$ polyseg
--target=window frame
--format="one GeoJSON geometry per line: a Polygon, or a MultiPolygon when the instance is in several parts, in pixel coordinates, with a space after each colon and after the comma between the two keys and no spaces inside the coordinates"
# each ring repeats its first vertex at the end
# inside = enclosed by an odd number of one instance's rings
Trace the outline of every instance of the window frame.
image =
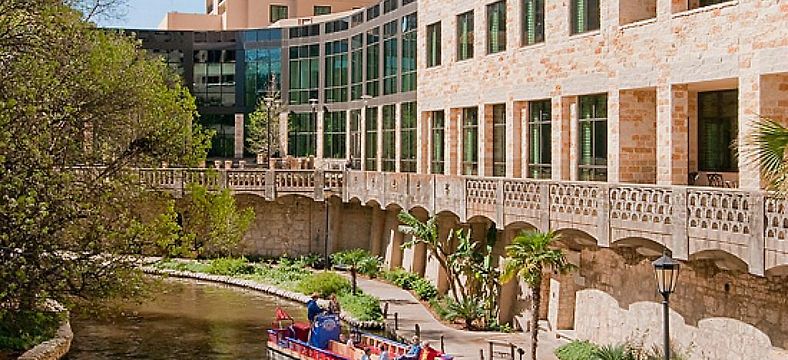
{"type": "Polygon", "coordinates": [[[456,16],[456,22],[457,26],[456,31],[457,44],[456,57],[456,61],[462,61],[474,58],[474,39],[475,35],[474,28],[474,10],[470,10],[456,16]],[[464,35],[463,30],[468,30],[464,35]]]}
{"type": "Polygon", "coordinates": [[[328,159],[346,159],[347,113],[344,111],[335,111],[333,112],[325,112],[323,122],[323,158],[328,159]]]}
{"type": "Polygon", "coordinates": [[[492,157],[492,176],[497,177],[502,177],[506,176],[507,161],[506,156],[507,151],[506,140],[507,112],[505,103],[492,105],[492,148],[493,152],[492,157]]]}
{"type": "Polygon", "coordinates": [[[462,167],[461,171],[462,175],[466,175],[475,176],[479,174],[479,139],[478,132],[479,124],[478,107],[467,107],[462,109],[462,152],[461,163],[462,167]],[[467,139],[471,133],[476,141],[467,139]],[[473,117],[467,116],[473,112],[473,117]],[[469,121],[469,119],[473,119],[473,121],[469,121]],[[468,145],[473,145],[469,147],[468,145]]]}
{"type": "Polygon", "coordinates": [[[487,24],[486,29],[486,51],[488,55],[503,52],[505,52],[507,48],[507,33],[506,22],[507,18],[506,5],[506,0],[500,0],[486,5],[486,20],[487,24]],[[500,17],[497,22],[500,27],[497,32],[497,36],[493,35],[494,16],[498,13],[500,17]]]}
{"type": "Polygon", "coordinates": [[[313,5],[313,16],[318,16],[331,14],[332,12],[332,6],[330,5],[313,5]],[[324,12],[318,13],[318,9],[328,10],[328,12],[324,12]]]}
{"type": "Polygon", "coordinates": [[[550,99],[528,101],[527,134],[528,138],[528,156],[526,168],[527,173],[525,177],[536,179],[551,179],[552,141],[552,103],[550,99]],[[534,154],[539,153],[542,160],[546,151],[549,162],[540,161],[536,163],[534,154]],[[538,137],[538,142],[534,141],[538,137]],[[544,149],[541,147],[548,145],[544,149]],[[547,113],[545,117],[545,108],[547,113]]]}
{"type": "Polygon", "coordinates": [[[608,164],[607,157],[609,154],[609,149],[607,145],[608,137],[608,101],[606,93],[598,94],[586,95],[578,97],[578,165],[578,178],[582,181],[607,181],[608,171],[608,164]],[[591,130],[589,141],[590,146],[589,153],[589,159],[591,163],[584,163],[583,150],[583,142],[584,130],[591,130]],[[588,117],[583,117],[583,101],[592,101],[592,115],[588,117]],[[600,116],[599,108],[593,102],[596,102],[604,96],[604,116],[600,116]],[[597,157],[597,143],[604,144],[604,153],[597,157]],[[600,134],[598,130],[599,125],[604,125],[604,130],[600,134]]]}
{"type": "Polygon", "coordinates": [[[545,42],[545,0],[522,0],[521,32],[521,46],[528,46],[545,42]],[[531,34],[529,34],[529,21],[528,4],[534,4],[534,16],[533,25],[535,34],[533,34],[533,40],[530,40],[531,34]]]}
{"type": "Polygon", "coordinates": [[[275,4],[270,4],[269,7],[269,22],[272,24],[280,20],[289,18],[289,8],[287,5],[275,4]],[[275,14],[279,16],[279,13],[275,11],[275,9],[280,10],[284,9],[284,17],[280,17],[275,19],[275,14]]]}
{"type": "Polygon", "coordinates": [[[389,105],[384,105],[382,111],[382,125],[381,129],[382,145],[381,153],[382,165],[381,170],[385,172],[392,172],[396,171],[396,166],[397,162],[396,155],[396,109],[395,105],[391,104],[389,105]]]}
{"type": "Polygon", "coordinates": [[[426,55],[427,63],[427,67],[435,67],[441,65],[441,21],[440,21],[427,25],[426,29],[427,33],[426,55]]]}
{"type": "Polygon", "coordinates": [[[570,5],[569,19],[570,27],[570,35],[576,35],[600,30],[601,26],[601,4],[600,0],[571,0],[570,5]],[[578,20],[579,15],[579,11],[577,10],[579,1],[583,3],[583,22],[582,27],[578,20]],[[589,16],[594,15],[593,13],[594,7],[596,10],[596,16],[589,16]],[[588,19],[595,19],[595,23],[588,19]],[[591,3],[597,6],[588,6],[591,3]]]}
{"type": "Polygon", "coordinates": [[[317,142],[317,127],[316,129],[317,118],[316,113],[312,112],[306,113],[291,113],[288,117],[288,154],[295,157],[300,158],[311,156],[316,156],[317,142]],[[300,117],[298,125],[293,123],[295,117],[300,117]],[[302,150],[300,139],[307,140],[303,142],[304,146],[302,150]],[[303,127],[305,118],[308,122],[306,127],[303,127]]]}
{"type": "Polygon", "coordinates": [[[439,110],[431,112],[431,137],[432,141],[431,146],[431,174],[444,174],[446,169],[445,165],[446,161],[445,156],[446,152],[445,151],[446,140],[445,135],[446,128],[445,119],[445,114],[443,110],[439,110]],[[436,140],[440,138],[440,142],[436,140]]]}
{"type": "Polygon", "coordinates": [[[378,107],[367,107],[365,110],[366,114],[365,121],[365,170],[370,171],[378,171],[378,165],[377,161],[378,155],[378,107]]]}
{"type": "Polygon", "coordinates": [[[399,159],[400,165],[400,172],[411,172],[415,173],[417,169],[417,105],[415,101],[413,102],[405,102],[400,105],[400,155],[399,159]]]}
{"type": "Polygon", "coordinates": [[[739,105],[738,103],[739,93],[738,89],[727,89],[721,90],[698,92],[697,97],[697,121],[698,125],[697,138],[697,167],[699,171],[706,172],[738,172],[737,149],[731,146],[738,137],[738,125],[739,121],[738,116],[739,105]],[[716,144],[707,144],[707,139],[704,135],[706,128],[713,123],[722,127],[720,131],[724,132],[726,124],[728,128],[727,133],[729,140],[726,146],[721,145],[723,139],[721,137],[725,134],[717,134],[720,138],[720,143],[716,144]],[[724,99],[723,97],[734,93],[736,99],[735,106],[736,110],[731,114],[724,114],[724,99]],[[704,98],[711,98],[715,98],[715,102],[713,108],[715,112],[714,116],[708,115],[704,115],[704,111],[707,107],[704,104],[704,98]],[[713,160],[707,159],[707,153],[718,154],[722,154],[719,160],[719,165],[711,164],[707,164],[713,160]],[[708,152],[704,151],[706,147],[713,148],[708,152]]]}

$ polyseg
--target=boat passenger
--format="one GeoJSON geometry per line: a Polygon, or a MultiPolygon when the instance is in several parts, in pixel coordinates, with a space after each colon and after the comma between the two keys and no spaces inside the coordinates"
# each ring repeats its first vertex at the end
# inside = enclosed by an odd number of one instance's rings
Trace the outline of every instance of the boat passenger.
{"type": "Polygon", "coordinates": [[[319,294],[315,292],[311,295],[311,299],[307,303],[307,316],[310,323],[314,322],[316,316],[320,314],[322,310],[316,301],[319,299],[319,294]]]}
{"type": "Polygon", "coordinates": [[[411,345],[407,349],[406,353],[396,358],[396,360],[417,360],[421,351],[421,345],[418,336],[413,336],[411,340],[411,345]]]}
{"type": "Polygon", "coordinates": [[[339,302],[337,298],[336,294],[332,294],[329,298],[329,307],[328,311],[333,314],[340,315],[341,311],[340,303],[339,302]]]}
{"type": "Polygon", "coordinates": [[[363,351],[364,353],[361,358],[361,360],[370,360],[370,349],[369,347],[365,347],[363,351]]]}
{"type": "Polygon", "coordinates": [[[352,339],[353,338],[349,338],[344,334],[340,334],[339,341],[341,343],[352,349],[353,347],[354,349],[355,345],[352,339]]]}
{"type": "Polygon", "coordinates": [[[380,352],[379,360],[390,360],[389,352],[386,348],[385,344],[380,344],[379,348],[380,352]]]}

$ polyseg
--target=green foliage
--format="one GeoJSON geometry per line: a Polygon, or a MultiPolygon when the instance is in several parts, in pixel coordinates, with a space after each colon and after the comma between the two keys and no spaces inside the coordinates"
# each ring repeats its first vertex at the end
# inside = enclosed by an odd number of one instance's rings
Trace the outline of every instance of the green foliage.
{"type": "Polygon", "coordinates": [[[632,349],[628,344],[624,343],[625,344],[607,345],[600,346],[593,351],[590,359],[595,360],[636,360],[635,355],[632,349]]]}
{"type": "Polygon", "coordinates": [[[430,300],[434,298],[438,295],[438,291],[436,287],[431,283],[427,280],[423,278],[418,278],[413,284],[413,290],[419,298],[421,300],[430,300]]]}
{"type": "Polygon", "coordinates": [[[298,291],[305,294],[319,293],[323,297],[327,297],[333,294],[342,294],[351,291],[351,283],[344,277],[338,274],[331,272],[319,272],[302,280],[298,285],[298,291]]]}
{"type": "Polygon", "coordinates": [[[282,106],[280,93],[275,87],[276,81],[270,81],[270,87],[264,97],[260,98],[254,112],[250,114],[246,123],[247,140],[246,149],[255,154],[267,153],[269,144],[269,135],[271,140],[270,144],[271,154],[266,154],[270,156],[277,152],[281,152],[279,116],[283,109],[282,106]],[[270,103],[266,104],[266,98],[271,99],[270,103]]]}
{"type": "Polygon", "coordinates": [[[238,251],[238,245],[254,219],[255,215],[252,208],[238,209],[230,189],[224,189],[217,193],[209,191],[206,187],[196,184],[188,184],[187,193],[184,197],[183,215],[184,221],[184,231],[190,235],[182,237],[181,254],[190,257],[225,257],[235,255],[238,251]]]}
{"type": "Polygon", "coordinates": [[[377,321],[382,320],[382,314],[379,301],[376,297],[366,294],[361,294],[361,293],[354,295],[347,293],[343,293],[339,295],[338,299],[343,309],[357,319],[361,321],[377,321]]]}
{"type": "Polygon", "coordinates": [[[414,284],[420,277],[417,275],[400,268],[385,272],[382,276],[385,280],[390,282],[401,288],[406,290],[410,290],[414,288],[414,284]]]}
{"type": "Polygon", "coordinates": [[[449,314],[448,308],[449,302],[454,301],[450,298],[444,297],[436,297],[428,301],[430,306],[430,307],[441,320],[451,320],[448,318],[449,314]]]}
{"type": "Polygon", "coordinates": [[[778,122],[769,118],[760,117],[754,124],[754,131],[745,137],[745,143],[751,146],[753,151],[748,154],[744,160],[751,161],[759,165],[762,177],[766,180],[770,189],[783,193],[788,193],[788,168],[786,165],[785,153],[788,146],[788,129],[778,122]]]}
{"type": "Polygon", "coordinates": [[[172,234],[169,224],[144,222],[131,206],[148,198],[149,190],[127,167],[158,166],[163,163],[191,166],[204,162],[210,134],[193,121],[196,108],[193,98],[177,75],[163,62],[151,59],[139,49],[137,41],[113,31],[97,31],[93,25],[82,21],[80,14],[56,0],[5,0],[0,3],[0,146],[0,229],[0,304],[13,306],[18,313],[38,309],[42,299],[51,298],[69,306],[86,299],[124,298],[139,293],[143,283],[136,254],[172,234]]]}
{"type": "Polygon", "coordinates": [[[63,314],[59,313],[28,311],[14,312],[0,311],[0,349],[5,349],[15,351],[25,351],[40,343],[53,337],[63,318],[63,314]]]}
{"type": "Polygon", "coordinates": [[[370,254],[367,250],[361,249],[353,249],[351,250],[342,251],[331,255],[333,263],[347,267],[351,274],[352,278],[352,291],[355,295],[357,287],[357,274],[362,267],[368,272],[376,274],[379,270],[379,265],[381,261],[377,257],[370,254]]]}
{"type": "Polygon", "coordinates": [[[459,319],[463,320],[467,329],[474,329],[476,321],[484,317],[485,311],[482,302],[474,298],[467,298],[459,302],[449,299],[447,302],[446,313],[445,317],[447,320],[454,321],[459,319]]]}
{"type": "Polygon", "coordinates": [[[592,354],[597,350],[597,346],[587,341],[578,341],[576,340],[561,346],[554,351],[559,360],[586,360],[591,359],[592,354]]]}
{"type": "Polygon", "coordinates": [[[240,257],[242,258],[220,258],[211,260],[208,267],[207,272],[211,274],[218,275],[232,276],[241,275],[247,275],[255,272],[255,267],[247,262],[246,258],[240,257]]]}

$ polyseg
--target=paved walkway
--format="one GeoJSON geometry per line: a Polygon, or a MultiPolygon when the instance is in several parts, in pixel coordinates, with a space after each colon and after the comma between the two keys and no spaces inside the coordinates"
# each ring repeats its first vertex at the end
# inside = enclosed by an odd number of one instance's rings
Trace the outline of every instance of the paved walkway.
{"type": "MultiPolygon", "coordinates": [[[[387,321],[389,327],[393,328],[393,314],[398,312],[399,328],[398,335],[405,338],[412,336],[415,332],[414,328],[417,323],[420,327],[422,339],[429,340],[434,347],[439,348],[440,344],[440,336],[444,335],[446,353],[450,354],[461,360],[480,360],[480,349],[484,350],[484,360],[489,360],[489,347],[488,340],[508,342],[522,348],[526,351],[525,360],[530,352],[530,335],[524,332],[507,334],[492,332],[473,332],[454,329],[446,326],[434,318],[430,312],[409,292],[388,284],[378,281],[359,278],[358,285],[364,292],[378,297],[381,301],[389,304],[387,321]]],[[[539,360],[556,360],[553,350],[563,343],[547,332],[540,332],[537,356],[539,360]]],[[[497,352],[503,348],[496,348],[497,352]]]]}

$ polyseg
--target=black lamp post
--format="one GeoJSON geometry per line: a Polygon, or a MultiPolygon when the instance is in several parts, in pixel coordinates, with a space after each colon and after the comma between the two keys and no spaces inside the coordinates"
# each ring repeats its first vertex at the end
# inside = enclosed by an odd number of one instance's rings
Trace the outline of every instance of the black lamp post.
{"type": "MultiPolygon", "coordinates": [[[[319,100],[314,98],[310,98],[309,100],[310,106],[311,104],[312,116],[313,126],[315,126],[315,128],[311,129],[314,131],[317,127],[317,109],[319,100]]],[[[315,151],[317,150],[316,148],[315,151]]]]}
{"type": "Polygon", "coordinates": [[[679,273],[680,264],[673,259],[665,252],[662,257],[653,262],[658,292],[663,296],[664,336],[664,360],[670,360],[669,310],[669,297],[675,290],[679,273]]]}

